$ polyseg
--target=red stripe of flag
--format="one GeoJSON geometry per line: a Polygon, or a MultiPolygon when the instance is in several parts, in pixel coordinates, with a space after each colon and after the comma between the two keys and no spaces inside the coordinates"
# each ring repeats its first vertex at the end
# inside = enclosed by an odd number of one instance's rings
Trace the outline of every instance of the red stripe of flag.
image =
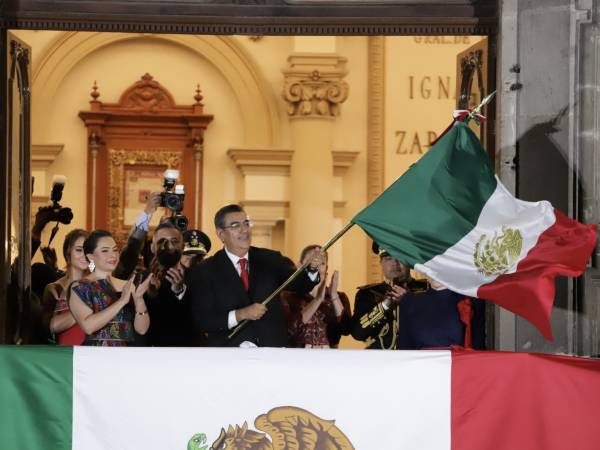
{"type": "Polygon", "coordinates": [[[541,234],[536,245],[530,251],[524,259],[519,262],[516,272],[499,276],[496,280],[479,288],[477,294],[478,298],[489,300],[529,321],[548,339],[552,339],[550,320],[555,291],[555,277],[559,275],[568,276],[581,276],[596,245],[597,226],[584,224],[571,219],[555,209],[556,222],[541,234]]]}
{"type": "Polygon", "coordinates": [[[599,450],[598,426],[600,421],[600,360],[550,355],[519,353],[458,351],[452,353],[451,430],[452,441],[451,450],[599,450]]]}

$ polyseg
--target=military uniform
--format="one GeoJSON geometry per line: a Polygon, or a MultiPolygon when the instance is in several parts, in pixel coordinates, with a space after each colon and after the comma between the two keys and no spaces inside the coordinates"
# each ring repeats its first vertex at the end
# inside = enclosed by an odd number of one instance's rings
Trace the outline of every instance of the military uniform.
{"type": "MultiPolygon", "coordinates": [[[[369,349],[397,349],[400,323],[400,308],[398,304],[386,309],[382,303],[386,294],[390,289],[390,283],[383,282],[359,287],[355,299],[354,310],[351,332],[355,339],[366,342],[369,349]]],[[[406,284],[407,293],[420,292],[427,290],[428,285],[426,281],[410,279],[406,284]]]]}
{"type": "Polygon", "coordinates": [[[399,306],[395,305],[387,309],[382,304],[386,294],[390,288],[389,284],[383,282],[359,287],[355,298],[354,311],[352,322],[351,334],[355,339],[366,342],[369,349],[396,349],[399,327],[399,306]]]}

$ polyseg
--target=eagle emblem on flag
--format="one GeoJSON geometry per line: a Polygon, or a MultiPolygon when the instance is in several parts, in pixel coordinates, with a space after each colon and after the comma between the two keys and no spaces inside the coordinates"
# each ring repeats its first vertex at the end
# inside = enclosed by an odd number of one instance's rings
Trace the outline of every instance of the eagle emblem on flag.
{"type": "MultiPolygon", "coordinates": [[[[254,425],[259,431],[250,430],[246,422],[241,426],[237,425],[229,425],[228,429],[222,428],[220,434],[208,450],[306,450],[327,449],[354,450],[352,443],[336,425],[334,420],[325,420],[304,409],[291,406],[284,406],[271,409],[268,413],[259,415],[255,420],[254,425]]],[[[193,436],[188,443],[188,449],[197,450],[204,450],[207,446],[199,446],[206,443],[206,437],[202,432],[193,436]]]]}
{"type": "Polygon", "coordinates": [[[479,270],[479,271],[487,276],[494,276],[504,274],[510,271],[518,261],[522,248],[523,240],[521,232],[517,229],[512,229],[502,225],[501,232],[495,231],[493,235],[488,238],[486,234],[482,234],[475,246],[474,253],[474,264],[479,270]]]}

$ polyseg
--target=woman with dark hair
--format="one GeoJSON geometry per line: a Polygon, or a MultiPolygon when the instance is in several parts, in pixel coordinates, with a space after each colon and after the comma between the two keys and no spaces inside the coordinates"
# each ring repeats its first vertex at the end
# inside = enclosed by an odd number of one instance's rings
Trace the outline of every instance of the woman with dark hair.
{"type": "MultiPolygon", "coordinates": [[[[351,314],[349,301],[345,293],[338,291],[339,274],[337,270],[333,273],[329,286],[327,286],[327,259],[319,266],[320,284],[315,287],[311,293],[302,296],[286,291],[282,292],[281,298],[282,304],[288,323],[288,332],[291,347],[322,348],[336,348],[339,343],[341,336],[349,334],[351,314]]],[[[314,251],[321,248],[317,245],[309,245],[301,253],[300,263],[303,264],[310,260],[314,251]]]]}
{"type": "Polygon", "coordinates": [[[46,286],[42,297],[43,319],[44,326],[56,337],[57,344],[65,345],[79,345],[83,342],[85,335],[70,312],[66,298],[70,284],[84,277],[87,273],[88,263],[83,250],[83,243],[88,234],[84,229],[74,229],[65,236],[63,247],[63,255],[66,262],[66,274],[56,281],[46,286]]]}
{"type": "Polygon", "coordinates": [[[88,261],[89,275],[73,284],[70,291],[69,304],[72,314],[86,336],[83,345],[102,346],[127,346],[134,342],[135,333],[143,335],[148,331],[150,320],[143,296],[148,288],[152,275],[149,275],[136,289],[133,283],[135,275],[127,281],[110,276],[119,263],[119,252],[115,241],[109,232],[102,230],[94,230],[84,242],[83,249],[88,261]]]}

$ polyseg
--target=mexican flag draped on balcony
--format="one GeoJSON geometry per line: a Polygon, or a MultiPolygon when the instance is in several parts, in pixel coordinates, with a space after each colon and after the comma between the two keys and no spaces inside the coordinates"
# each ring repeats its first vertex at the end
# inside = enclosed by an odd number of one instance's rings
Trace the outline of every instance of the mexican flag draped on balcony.
{"type": "Polygon", "coordinates": [[[456,292],[491,301],[531,322],[548,339],[552,338],[550,318],[555,292],[556,275],[575,276],[582,274],[596,244],[597,226],[582,224],[555,210],[548,201],[526,202],[515,198],[496,177],[480,141],[464,122],[459,121],[414,165],[371,204],[351,220],[364,229],[369,236],[393,256],[456,292]]]}

